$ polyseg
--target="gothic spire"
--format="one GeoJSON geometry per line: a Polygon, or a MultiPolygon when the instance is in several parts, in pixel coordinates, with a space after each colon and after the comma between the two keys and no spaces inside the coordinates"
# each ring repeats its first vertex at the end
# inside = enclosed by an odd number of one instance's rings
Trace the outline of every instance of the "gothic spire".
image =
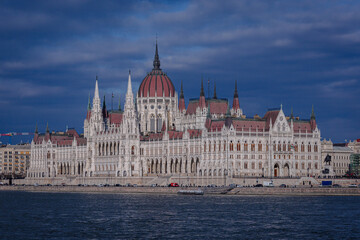
{"type": "Polygon", "coordinates": [[[96,83],[95,88],[94,99],[99,99],[99,94],[98,81],[98,77],[96,74],[96,83]]]}
{"type": "Polygon", "coordinates": [[[37,134],[38,132],[38,126],[36,121],[35,133],[37,134]]]}
{"type": "Polygon", "coordinates": [[[48,123],[47,121],[46,132],[47,133],[49,133],[49,128],[48,123]]]}
{"type": "Polygon", "coordinates": [[[312,107],[311,119],[315,119],[314,106],[313,104],[312,107]]]}
{"type": "Polygon", "coordinates": [[[132,94],[132,88],[131,75],[131,71],[129,70],[128,82],[127,95],[132,94]]]}
{"type": "Polygon", "coordinates": [[[293,110],[292,106],[291,108],[291,112],[290,119],[294,119],[293,110]]]}
{"type": "Polygon", "coordinates": [[[201,91],[200,96],[205,96],[204,91],[203,82],[203,78],[201,78],[201,91]]]}
{"type": "Polygon", "coordinates": [[[216,82],[214,82],[214,94],[213,98],[216,99],[217,99],[216,88],[216,82]]]}
{"type": "Polygon", "coordinates": [[[180,95],[180,99],[183,99],[184,98],[183,87],[183,83],[181,80],[181,88],[180,95]]]}
{"type": "Polygon", "coordinates": [[[157,70],[161,70],[160,67],[160,61],[158,53],[158,48],[157,39],[156,42],[156,47],[154,59],[153,64],[154,68],[152,69],[157,70]]]}
{"type": "Polygon", "coordinates": [[[235,87],[234,94],[234,98],[238,98],[237,84],[237,82],[235,79],[235,87]]]}

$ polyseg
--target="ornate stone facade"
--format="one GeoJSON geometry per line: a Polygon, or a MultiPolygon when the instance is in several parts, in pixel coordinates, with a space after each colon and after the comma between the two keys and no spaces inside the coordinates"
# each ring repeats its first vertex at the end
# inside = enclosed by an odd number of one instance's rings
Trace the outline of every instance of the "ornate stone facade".
{"type": "Polygon", "coordinates": [[[86,178],[111,176],[115,178],[148,177],[169,177],[173,176],[205,178],[209,179],[223,177],[231,178],[254,177],[282,177],[319,176],[321,172],[321,150],[320,131],[317,126],[313,111],[309,120],[300,120],[292,115],[286,116],[281,108],[271,109],[262,117],[246,118],[240,107],[236,84],[231,108],[228,99],[218,99],[215,88],[213,98],[205,98],[202,81],[200,96],[190,100],[186,108],[182,86],[179,98],[170,79],[160,68],[157,44],[153,70],[144,78],[134,99],[130,71],[124,110],[107,111],[105,101],[101,109],[98,80],[96,79],[93,101],[91,106],[90,99],[86,118],[84,122],[84,137],[71,132],[66,132],[61,137],[54,134],[36,135],[32,143],[31,164],[28,177],[58,177],[64,175],[82,176],[86,178]]]}

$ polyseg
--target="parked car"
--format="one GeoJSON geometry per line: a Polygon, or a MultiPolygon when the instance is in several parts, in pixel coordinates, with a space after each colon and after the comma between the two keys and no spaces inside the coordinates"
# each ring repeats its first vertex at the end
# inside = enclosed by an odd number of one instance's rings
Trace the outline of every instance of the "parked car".
{"type": "Polygon", "coordinates": [[[352,188],[357,188],[357,185],[355,184],[351,184],[347,187],[352,188]]]}
{"type": "Polygon", "coordinates": [[[263,187],[263,185],[261,184],[257,184],[253,187],[263,187]]]}
{"type": "Polygon", "coordinates": [[[335,188],[341,188],[341,185],[337,184],[336,184],[331,185],[335,188]]]}
{"type": "Polygon", "coordinates": [[[278,186],[281,188],[286,188],[288,186],[286,184],[282,184],[278,186]]]}
{"type": "Polygon", "coordinates": [[[169,187],[179,187],[179,184],[177,183],[171,183],[170,182],[169,187]]]}

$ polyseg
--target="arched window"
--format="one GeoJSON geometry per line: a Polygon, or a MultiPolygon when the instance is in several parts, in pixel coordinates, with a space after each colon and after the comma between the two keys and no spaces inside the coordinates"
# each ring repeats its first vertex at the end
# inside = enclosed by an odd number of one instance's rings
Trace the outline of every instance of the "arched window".
{"type": "Polygon", "coordinates": [[[162,118],[161,114],[158,114],[157,117],[157,132],[161,131],[162,127],[162,118]]]}
{"type": "Polygon", "coordinates": [[[233,151],[234,148],[233,143],[234,142],[230,141],[230,145],[229,148],[230,146],[230,151],[233,151]]]}
{"type": "Polygon", "coordinates": [[[150,117],[150,130],[151,132],[155,132],[155,116],[152,114],[150,117]]]}
{"type": "Polygon", "coordinates": [[[262,144],[263,143],[259,142],[258,147],[258,151],[261,152],[262,150],[262,144]]]}
{"type": "Polygon", "coordinates": [[[244,151],[247,152],[248,150],[248,145],[245,141],[244,146],[244,151]]]}
{"type": "Polygon", "coordinates": [[[241,151],[241,145],[239,141],[237,143],[237,151],[241,151]]]}

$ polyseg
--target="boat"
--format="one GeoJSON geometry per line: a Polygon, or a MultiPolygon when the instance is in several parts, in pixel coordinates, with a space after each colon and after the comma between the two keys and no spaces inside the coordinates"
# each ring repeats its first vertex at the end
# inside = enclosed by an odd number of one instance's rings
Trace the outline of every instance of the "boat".
{"type": "Polygon", "coordinates": [[[176,193],[178,194],[187,195],[204,195],[204,192],[202,190],[198,189],[199,190],[180,190],[176,193]]]}

